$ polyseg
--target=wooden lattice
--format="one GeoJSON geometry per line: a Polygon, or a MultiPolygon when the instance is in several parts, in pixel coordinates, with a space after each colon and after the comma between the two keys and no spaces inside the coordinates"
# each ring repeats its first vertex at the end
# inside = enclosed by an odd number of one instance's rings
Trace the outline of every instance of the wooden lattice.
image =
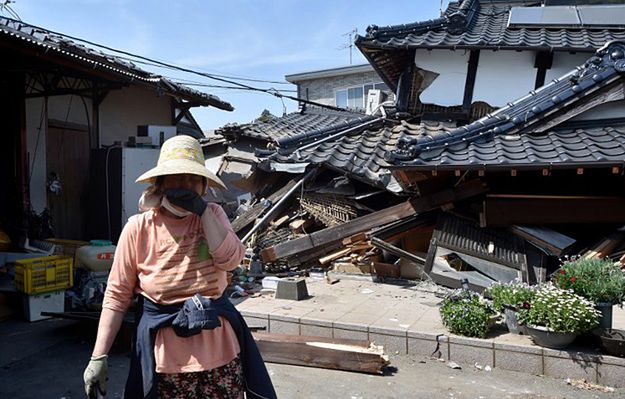
{"type": "Polygon", "coordinates": [[[323,194],[306,194],[300,201],[302,208],[326,226],[330,227],[342,224],[357,217],[357,212],[355,202],[340,196],[323,194]]]}

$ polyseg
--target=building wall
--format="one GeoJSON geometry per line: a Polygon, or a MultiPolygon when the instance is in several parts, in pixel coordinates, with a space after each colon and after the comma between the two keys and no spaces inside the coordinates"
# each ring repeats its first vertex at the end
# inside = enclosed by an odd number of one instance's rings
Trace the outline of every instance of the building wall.
{"type": "Polygon", "coordinates": [[[537,70],[534,66],[536,53],[532,51],[491,51],[481,50],[479,60],[473,95],[473,102],[482,101],[496,107],[500,107],[515,99],[522,97],[535,88],[537,70]]]}
{"type": "Polygon", "coordinates": [[[157,96],[156,92],[152,89],[131,86],[120,90],[111,91],[105,98],[100,107],[100,142],[102,146],[110,145],[117,141],[125,143],[129,136],[136,136],[138,125],[172,125],[171,100],[170,96],[157,96]]]}
{"type": "Polygon", "coordinates": [[[46,134],[47,120],[53,119],[60,121],[88,126],[91,119],[92,105],[91,100],[86,98],[82,101],[80,97],[68,95],[49,97],[46,111],[43,98],[34,98],[25,100],[28,157],[29,163],[31,204],[35,212],[39,213],[47,206],[46,189],[47,176],[46,165],[46,134]]]}
{"type": "Polygon", "coordinates": [[[462,105],[467,72],[467,66],[469,58],[469,51],[460,51],[438,50],[429,51],[425,49],[417,49],[415,56],[415,63],[417,67],[440,74],[429,87],[424,90],[419,97],[421,102],[427,104],[435,104],[443,106],[447,106],[462,105]]]}
{"type": "Polygon", "coordinates": [[[306,99],[328,105],[335,106],[335,91],[355,86],[360,86],[371,83],[383,83],[375,71],[359,73],[328,78],[322,78],[298,81],[298,94],[300,98],[306,99]]]}
{"type": "MultiPolygon", "coordinates": [[[[47,177],[46,164],[46,121],[51,119],[88,126],[92,119],[92,104],[90,99],[86,98],[84,103],[78,96],[49,96],[46,116],[43,98],[26,99],[26,123],[29,166],[31,175],[30,186],[30,193],[33,210],[39,214],[47,205],[46,186],[47,177]]],[[[111,91],[100,106],[100,146],[109,145],[117,141],[126,142],[129,136],[136,135],[138,125],[171,125],[171,119],[170,96],[157,97],[154,90],[137,87],[126,87],[120,90],[111,91]]]]}

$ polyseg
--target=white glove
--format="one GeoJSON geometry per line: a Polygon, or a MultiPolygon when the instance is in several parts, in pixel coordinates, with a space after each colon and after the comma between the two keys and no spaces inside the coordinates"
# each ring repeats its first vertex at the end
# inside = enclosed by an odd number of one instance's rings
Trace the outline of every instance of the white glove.
{"type": "Polygon", "coordinates": [[[84,372],[83,376],[86,394],[89,399],[96,399],[98,390],[102,396],[106,396],[107,388],[108,372],[107,355],[102,355],[98,356],[92,356],[88,365],[84,372]]]}

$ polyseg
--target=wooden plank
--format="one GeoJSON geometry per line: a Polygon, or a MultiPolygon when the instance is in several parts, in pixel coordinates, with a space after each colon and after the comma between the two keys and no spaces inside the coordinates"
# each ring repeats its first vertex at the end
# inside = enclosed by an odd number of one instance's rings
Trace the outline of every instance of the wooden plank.
{"type": "Polygon", "coordinates": [[[503,197],[487,196],[483,203],[482,221],[485,225],[498,227],[518,224],[537,225],[553,224],[614,223],[625,222],[625,199],[621,197],[593,197],[587,196],[583,197],[573,196],[569,197],[561,196],[533,196],[503,197]]]}
{"type": "Polygon", "coordinates": [[[381,249],[383,249],[392,254],[397,256],[411,261],[424,266],[427,260],[416,255],[388,243],[387,242],[376,237],[372,237],[371,240],[372,245],[381,249]]]}
{"type": "Polygon", "coordinates": [[[261,333],[255,332],[253,335],[263,358],[266,362],[314,367],[377,374],[382,374],[385,367],[390,363],[387,356],[383,352],[383,347],[371,344],[367,341],[346,339],[261,333]]]}
{"type": "Polygon", "coordinates": [[[551,229],[543,227],[520,226],[516,225],[509,228],[511,232],[525,239],[531,243],[547,252],[551,255],[556,256],[560,256],[575,244],[576,240],[572,238],[551,229]]]}
{"type": "Polygon", "coordinates": [[[345,238],[389,223],[422,212],[434,209],[443,204],[461,200],[486,192],[487,188],[481,181],[476,180],[424,197],[419,198],[384,209],[352,220],[343,224],[321,230],[305,236],[266,248],[261,251],[261,256],[264,262],[270,262],[314,248],[332,244],[345,238]]]}
{"type": "Polygon", "coordinates": [[[612,254],[625,240],[625,233],[618,231],[609,235],[587,251],[582,255],[583,259],[601,259],[612,254]]]}
{"type": "MultiPolygon", "coordinates": [[[[234,220],[233,219],[232,226],[233,230],[237,233],[253,222],[259,216],[263,213],[266,208],[260,203],[256,204],[234,220]]],[[[298,181],[294,179],[288,182],[285,186],[275,192],[267,198],[271,203],[275,203],[281,199],[298,181]]]]}
{"type": "Polygon", "coordinates": [[[323,257],[319,258],[319,263],[323,265],[332,261],[347,255],[351,253],[351,248],[345,248],[338,251],[323,257]]]}
{"type": "Polygon", "coordinates": [[[359,233],[354,235],[350,237],[348,237],[342,240],[342,244],[346,246],[357,242],[366,240],[368,238],[368,234],[363,232],[364,233],[359,233]]]}

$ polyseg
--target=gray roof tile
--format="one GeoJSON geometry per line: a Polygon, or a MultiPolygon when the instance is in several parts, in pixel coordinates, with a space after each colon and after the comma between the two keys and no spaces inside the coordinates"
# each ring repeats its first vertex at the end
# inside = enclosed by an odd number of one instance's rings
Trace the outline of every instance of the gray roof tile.
{"type": "Polygon", "coordinates": [[[552,131],[547,133],[535,133],[558,112],[562,112],[565,99],[564,109],[574,109],[577,105],[596,96],[625,79],[625,42],[612,42],[603,47],[583,65],[542,87],[475,122],[455,129],[437,132],[421,132],[407,124],[396,146],[386,158],[395,165],[432,168],[440,165],[454,167],[482,165],[543,165],[553,163],[625,162],[625,130],[623,126],[609,127],[605,124],[596,128],[552,131]]]}

